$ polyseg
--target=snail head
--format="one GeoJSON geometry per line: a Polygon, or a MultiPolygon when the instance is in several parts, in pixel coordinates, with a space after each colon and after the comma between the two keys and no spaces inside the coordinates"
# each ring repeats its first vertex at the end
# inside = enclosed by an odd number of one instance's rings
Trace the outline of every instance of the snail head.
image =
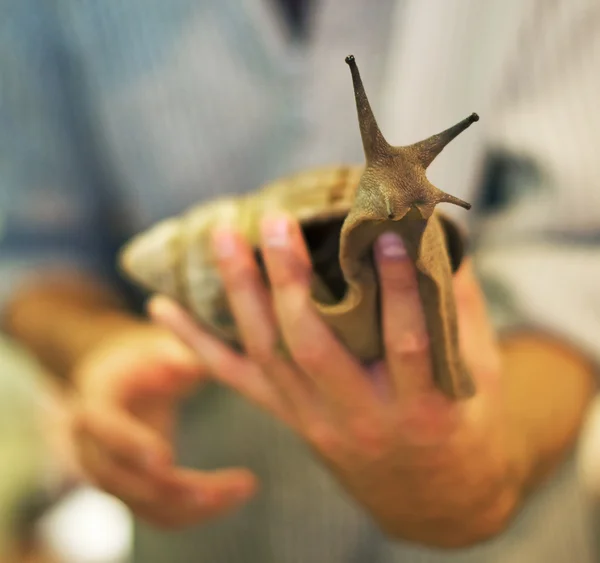
{"type": "Polygon", "coordinates": [[[467,210],[471,208],[470,204],[433,186],[426,177],[426,169],[447,144],[480,118],[474,113],[453,126],[424,140],[411,145],[399,147],[391,146],[384,138],[377,123],[368,100],[354,56],[350,54],[345,60],[351,71],[359,124],[366,161],[366,168],[357,192],[355,206],[360,205],[361,209],[367,212],[368,219],[378,221],[399,220],[406,216],[418,219],[427,220],[433,213],[436,205],[443,202],[457,205],[467,210]]]}

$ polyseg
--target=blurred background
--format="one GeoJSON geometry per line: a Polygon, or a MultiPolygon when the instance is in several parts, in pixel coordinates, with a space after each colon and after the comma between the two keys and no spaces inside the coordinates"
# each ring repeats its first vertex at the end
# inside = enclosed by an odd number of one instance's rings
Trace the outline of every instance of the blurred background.
{"type": "MultiPolygon", "coordinates": [[[[154,115],[158,124],[121,139],[112,150],[131,159],[143,137],[173,135],[173,152],[190,151],[188,161],[179,153],[174,176],[158,174],[161,189],[184,191],[191,202],[202,177],[208,186],[202,196],[251,189],[279,175],[317,164],[363,160],[344,56],[354,51],[385,135],[396,144],[411,142],[449,125],[476,109],[484,124],[447,159],[433,165],[430,178],[447,191],[468,200],[484,183],[486,187],[485,219],[470,226],[492,249],[482,260],[482,272],[502,270],[505,280],[530,280],[532,263],[528,257],[518,260],[518,237],[536,227],[551,240],[585,206],[585,211],[571,232],[592,232],[585,245],[597,253],[577,260],[598,260],[600,205],[598,197],[571,204],[568,193],[552,199],[527,186],[538,181],[569,182],[600,194],[600,173],[595,152],[600,136],[596,112],[598,48],[598,2],[437,1],[425,2],[304,2],[289,0],[230,2],[150,2],[145,6],[157,19],[135,28],[135,17],[144,3],[122,0],[122,11],[105,18],[100,10],[86,14],[68,9],[61,15],[80,49],[98,47],[92,39],[101,31],[114,59],[127,59],[133,67],[148,54],[128,54],[125,21],[141,35],[136,46],[153,44],[161,19],[171,18],[170,4],[189,16],[186,38],[166,69],[160,67],[164,53],[154,53],[156,69],[136,87],[147,92],[138,100],[108,84],[96,118],[110,111],[107,100],[118,110],[99,133],[97,142],[105,152],[120,118],[127,119],[131,132],[142,116],[154,115]],[[203,139],[181,132],[186,113],[205,107],[200,123],[207,127],[203,139]],[[575,13],[580,45],[559,34],[570,9],[575,13]],[[564,57],[577,50],[593,55],[574,58],[581,82],[563,72],[570,64],[549,48],[554,45],[564,57]],[[501,206],[504,196],[525,185],[523,205],[501,206]],[[256,140],[267,109],[277,132],[256,140]],[[199,101],[188,77],[206,81],[206,99],[199,101]],[[532,180],[529,162],[537,157],[546,171],[532,180]],[[517,241],[509,250],[496,244],[509,232],[517,241]],[[162,113],[168,101],[178,109],[170,121],[162,113]],[[223,45],[246,51],[246,57],[237,57],[223,45]],[[225,165],[236,150],[236,168],[225,165]],[[564,118],[577,108],[576,122],[564,118]],[[532,55],[541,44],[545,56],[532,55]],[[561,98],[561,84],[570,94],[561,98]],[[388,23],[393,31],[380,32],[388,23]]],[[[6,335],[0,335],[0,559],[1,563],[127,563],[132,545],[132,520],[126,507],[85,480],[70,449],[69,394],[31,355],[6,335]]],[[[54,93],[47,65],[55,59],[46,51],[22,46],[16,38],[24,25],[33,36],[49,22],[51,40],[61,16],[41,1],[0,2],[0,63],[43,69],[29,87],[41,99],[54,93]]],[[[4,156],[0,161],[0,241],[16,223],[24,233],[34,217],[41,218],[39,230],[64,220],[70,193],[38,191],[28,205],[2,179],[12,177],[12,163],[4,156]]],[[[579,475],[589,498],[600,505],[600,397],[591,410],[577,449],[579,475]]],[[[564,316],[559,303],[545,301],[534,285],[520,297],[551,326],[563,322],[578,326],[577,310],[564,316]]],[[[146,210],[144,196],[136,193],[119,201],[119,212],[136,216],[128,233],[118,232],[110,252],[129,235],[160,218],[146,210]]],[[[7,246],[0,257],[0,275],[5,293],[22,271],[23,255],[7,246]]],[[[40,124],[38,142],[21,148],[29,155],[51,154],[59,141],[40,124]]],[[[1,125],[20,128],[20,119],[37,132],[35,119],[1,110],[1,125]]],[[[585,292],[585,314],[596,316],[600,279],[596,279],[595,302],[585,292]]],[[[117,156],[110,175],[113,188],[126,175],[117,156]]],[[[599,349],[600,334],[585,333],[583,347],[599,349]]],[[[11,78],[0,75],[0,92],[10,101],[11,78]]],[[[88,221],[89,208],[80,205],[79,223],[88,221]]],[[[150,172],[134,181],[147,182],[154,164],[142,160],[150,172]]],[[[88,88],[106,71],[99,67],[88,88]]],[[[32,226],[28,235],[46,235],[32,226]]],[[[10,138],[4,138],[0,150],[10,145],[10,138]]],[[[180,209],[160,209],[164,215],[180,209]]]]}
{"type": "Polygon", "coordinates": [[[119,501],[97,490],[84,480],[71,451],[68,412],[68,397],[38,362],[18,345],[6,337],[1,337],[0,342],[0,559],[3,563],[119,563],[127,561],[131,545],[131,525],[129,512],[119,501]]]}

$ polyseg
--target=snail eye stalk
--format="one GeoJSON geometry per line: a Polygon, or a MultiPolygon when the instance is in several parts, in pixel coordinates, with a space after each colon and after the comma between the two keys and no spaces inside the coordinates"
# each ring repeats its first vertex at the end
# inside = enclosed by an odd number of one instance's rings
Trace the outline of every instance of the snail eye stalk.
{"type": "MultiPolygon", "coordinates": [[[[373,173],[369,181],[371,187],[378,186],[382,193],[382,200],[386,202],[386,219],[392,219],[396,214],[390,202],[394,191],[397,196],[401,194],[405,206],[410,207],[418,203],[428,208],[440,203],[450,203],[468,210],[472,208],[470,204],[437,188],[425,181],[419,181],[419,189],[414,189],[415,178],[423,179],[425,170],[449,143],[472,124],[479,120],[479,115],[473,113],[453,126],[424,140],[405,147],[396,147],[389,144],[385,139],[377,123],[363,85],[359,70],[354,55],[348,55],[345,60],[350,68],[363,147],[367,166],[371,166],[373,173]]],[[[427,216],[431,215],[428,209],[427,216]]]]}

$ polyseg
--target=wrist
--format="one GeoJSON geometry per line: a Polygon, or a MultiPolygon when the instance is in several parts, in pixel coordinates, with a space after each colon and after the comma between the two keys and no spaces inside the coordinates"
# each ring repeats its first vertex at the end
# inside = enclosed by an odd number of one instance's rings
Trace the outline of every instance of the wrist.
{"type": "Polygon", "coordinates": [[[589,405],[595,393],[595,380],[593,370],[588,360],[562,341],[547,334],[523,331],[505,335],[502,341],[504,372],[502,394],[507,414],[506,429],[520,474],[521,489],[524,496],[550,477],[575,446],[589,405]]]}

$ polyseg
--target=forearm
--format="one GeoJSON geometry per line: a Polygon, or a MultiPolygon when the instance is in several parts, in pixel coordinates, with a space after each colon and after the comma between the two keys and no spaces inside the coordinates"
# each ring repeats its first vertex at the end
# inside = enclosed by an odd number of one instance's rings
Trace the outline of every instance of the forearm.
{"type": "Polygon", "coordinates": [[[503,352],[505,365],[504,392],[510,426],[510,432],[517,456],[521,455],[522,495],[538,486],[560,463],[575,445],[588,408],[595,394],[596,386],[594,367],[591,362],[561,342],[539,334],[523,334],[506,337],[503,341],[503,352]]]}
{"type": "Polygon", "coordinates": [[[96,279],[71,272],[61,272],[26,282],[7,304],[3,318],[4,330],[35,354],[52,373],[63,378],[68,378],[76,362],[109,333],[122,327],[140,322],[127,309],[124,303],[114,290],[96,279]]]}
{"type": "Polygon", "coordinates": [[[439,529],[444,544],[466,547],[499,534],[508,526],[530,494],[544,482],[571,452],[577,440],[587,409],[594,395],[595,387],[593,367],[587,360],[563,343],[540,334],[516,333],[501,339],[503,370],[501,390],[503,416],[498,419],[493,439],[480,450],[488,453],[478,460],[473,460],[474,470],[483,475],[489,474],[497,477],[489,488],[489,495],[477,493],[477,488],[461,491],[465,498],[474,495],[474,504],[469,516],[460,521],[450,518],[456,528],[454,537],[448,534],[454,525],[439,529]]]}

